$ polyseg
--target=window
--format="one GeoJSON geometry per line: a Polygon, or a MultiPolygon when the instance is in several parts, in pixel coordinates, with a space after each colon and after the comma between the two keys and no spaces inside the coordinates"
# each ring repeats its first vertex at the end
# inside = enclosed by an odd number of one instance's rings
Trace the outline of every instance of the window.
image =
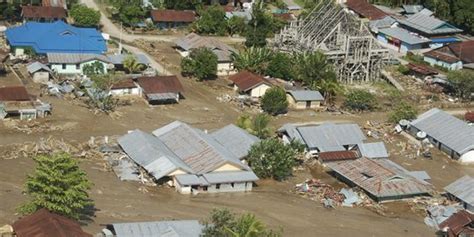
{"type": "Polygon", "coordinates": [[[220,189],[220,184],[216,184],[216,189],[220,189]]]}
{"type": "Polygon", "coordinates": [[[234,188],[234,183],[231,183],[231,187],[234,188]]]}
{"type": "Polygon", "coordinates": [[[80,70],[80,64],[76,64],[76,70],[80,70]]]}
{"type": "Polygon", "coordinates": [[[65,70],[66,68],[66,64],[62,64],[62,69],[65,70]]]}

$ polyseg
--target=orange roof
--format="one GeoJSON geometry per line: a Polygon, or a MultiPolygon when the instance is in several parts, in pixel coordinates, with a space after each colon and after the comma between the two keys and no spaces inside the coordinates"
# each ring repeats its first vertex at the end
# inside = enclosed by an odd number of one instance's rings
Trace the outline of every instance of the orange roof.
{"type": "Polygon", "coordinates": [[[22,9],[22,17],[27,18],[35,18],[56,19],[61,19],[66,18],[66,13],[65,9],[61,7],[41,6],[23,6],[22,9]]]}
{"type": "Polygon", "coordinates": [[[367,0],[347,0],[346,4],[348,8],[360,15],[371,20],[375,20],[383,18],[388,15],[388,14],[372,5],[372,4],[368,3],[367,0]]]}
{"type": "Polygon", "coordinates": [[[1,87],[0,90],[0,101],[30,101],[31,97],[24,86],[13,86],[11,87],[1,87]]]}
{"type": "Polygon", "coordinates": [[[144,91],[145,94],[149,94],[170,93],[182,93],[184,90],[178,78],[174,75],[172,76],[163,76],[145,77],[141,77],[137,79],[137,82],[144,91]]]}
{"type": "Polygon", "coordinates": [[[273,85],[267,81],[263,76],[247,71],[240,71],[240,72],[229,77],[229,81],[230,80],[238,87],[241,92],[246,92],[262,84],[266,84],[270,86],[273,85]]]}
{"type": "Polygon", "coordinates": [[[154,22],[194,22],[195,18],[195,13],[194,11],[190,11],[184,10],[185,11],[175,10],[152,10],[150,13],[152,18],[154,22]]]}

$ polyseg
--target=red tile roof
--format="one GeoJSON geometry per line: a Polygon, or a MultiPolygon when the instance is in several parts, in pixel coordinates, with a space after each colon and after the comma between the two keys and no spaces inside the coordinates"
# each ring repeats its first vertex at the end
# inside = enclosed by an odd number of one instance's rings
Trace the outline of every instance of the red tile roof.
{"type": "Polygon", "coordinates": [[[367,0],[347,0],[346,4],[348,8],[360,15],[371,20],[375,20],[383,18],[388,15],[388,14],[372,5],[372,4],[368,3],[367,0]]]}
{"type": "Polygon", "coordinates": [[[461,210],[450,217],[440,224],[439,227],[442,230],[447,230],[448,237],[456,237],[461,235],[459,234],[464,234],[467,236],[474,236],[474,228],[472,227],[474,224],[474,214],[472,214],[464,210],[461,210]]]}
{"type": "Polygon", "coordinates": [[[323,162],[339,161],[346,160],[353,160],[359,158],[359,156],[358,152],[354,151],[335,151],[331,152],[320,152],[319,155],[319,159],[323,162]]]}
{"type": "Polygon", "coordinates": [[[149,94],[172,93],[182,93],[184,90],[182,86],[182,85],[177,77],[173,75],[174,76],[163,76],[145,77],[141,77],[137,79],[137,82],[142,89],[143,89],[145,94],[149,94]]]}
{"type": "Polygon", "coordinates": [[[133,88],[137,88],[137,86],[132,79],[123,79],[125,80],[120,80],[120,81],[112,85],[111,89],[124,89],[133,88]]]}
{"type": "Polygon", "coordinates": [[[15,86],[13,87],[1,87],[0,90],[0,101],[30,101],[31,97],[24,86],[15,86]]]}
{"type": "Polygon", "coordinates": [[[66,18],[66,13],[65,9],[61,7],[41,6],[23,6],[22,9],[22,17],[27,18],[35,18],[56,19],[61,19],[66,18]]]}
{"type": "Polygon", "coordinates": [[[248,71],[240,71],[240,72],[229,77],[229,81],[230,80],[238,87],[240,92],[246,92],[262,84],[266,84],[270,86],[273,85],[267,81],[264,77],[248,71]]]}
{"type": "Polygon", "coordinates": [[[150,12],[152,18],[154,22],[187,22],[189,23],[194,22],[195,18],[195,13],[194,11],[190,11],[184,10],[186,11],[174,10],[153,10],[150,12]]]}
{"type": "Polygon", "coordinates": [[[84,232],[82,230],[79,223],[63,216],[50,212],[45,209],[41,209],[28,216],[22,218],[14,223],[12,226],[17,237],[85,237],[92,237],[92,235],[84,232]]]}

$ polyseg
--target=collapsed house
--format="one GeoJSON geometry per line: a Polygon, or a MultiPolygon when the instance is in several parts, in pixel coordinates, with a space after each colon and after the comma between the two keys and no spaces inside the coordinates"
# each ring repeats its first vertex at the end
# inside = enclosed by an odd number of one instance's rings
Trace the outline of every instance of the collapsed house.
{"type": "Polygon", "coordinates": [[[439,225],[441,236],[446,237],[469,237],[474,236],[474,214],[468,212],[463,210],[462,210],[452,215],[447,219],[439,225]]]}
{"type": "Polygon", "coordinates": [[[444,189],[447,193],[448,197],[461,202],[464,208],[469,211],[474,213],[474,178],[468,175],[466,175],[445,187],[444,189]]]}
{"type": "Polygon", "coordinates": [[[408,130],[411,134],[421,139],[427,138],[434,146],[447,154],[454,159],[459,159],[461,162],[466,163],[474,162],[474,127],[469,126],[467,123],[437,108],[434,108],[417,117],[418,118],[410,123],[408,130]]]}
{"type": "Polygon", "coordinates": [[[234,90],[241,94],[247,95],[253,98],[259,98],[263,96],[267,90],[273,86],[271,82],[267,79],[260,75],[247,71],[241,71],[229,77],[229,79],[232,83],[234,90]]]}
{"type": "Polygon", "coordinates": [[[210,49],[217,57],[218,64],[217,67],[217,75],[227,75],[235,73],[233,66],[231,55],[237,52],[237,50],[230,46],[216,39],[209,37],[203,37],[198,35],[194,33],[191,33],[179,39],[175,42],[177,51],[179,52],[181,56],[186,57],[191,53],[191,51],[202,47],[210,49]]]}
{"type": "Polygon", "coordinates": [[[24,86],[14,86],[10,87],[0,87],[0,120],[9,117],[18,117],[22,120],[27,119],[35,119],[38,117],[43,117],[51,113],[51,105],[34,99],[34,97],[30,95],[24,86]]]}
{"type": "Polygon", "coordinates": [[[106,225],[106,228],[102,230],[102,235],[105,237],[136,237],[153,236],[186,237],[200,237],[204,226],[200,224],[198,220],[175,220],[171,221],[142,222],[124,223],[115,223],[106,225]]]}
{"type": "Polygon", "coordinates": [[[405,199],[420,196],[425,196],[432,192],[432,186],[424,180],[417,178],[404,168],[393,162],[388,159],[372,159],[361,157],[363,158],[329,162],[325,165],[331,169],[336,177],[351,186],[357,186],[364,190],[371,198],[379,202],[391,201],[405,199]]]}
{"type": "Polygon", "coordinates": [[[149,173],[156,180],[170,180],[178,192],[187,194],[199,191],[212,193],[221,192],[236,192],[251,191],[253,184],[258,178],[247,164],[241,161],[247,155],[251,145],[259,142],[257,138],[234,125],[230,125],[211,134],[192,127],[182,122],[176,121],[154,131],[150,134],[136,130],[118,139],[119,145],[128,156],[132,160],[149,173]]]}

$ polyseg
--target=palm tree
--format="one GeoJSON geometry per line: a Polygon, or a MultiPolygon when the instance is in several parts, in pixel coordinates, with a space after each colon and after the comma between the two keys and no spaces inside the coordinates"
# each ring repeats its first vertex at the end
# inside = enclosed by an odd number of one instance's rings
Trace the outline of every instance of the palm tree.
{"type": "Polygon", "coordinates": [[[259,48],[251,47],[241,51],[237,54],[233,52],[232,57],[233,64],[236,69],[240,71],[242,70],[246,70],[257,73],[262,74],[264,73],[273,55],[273,53],[270,49],[266,48],[259,48]]]}
{"type": "Polygon", "coordinates": [[[311,87],[315,89],[318,89],[323,95],[326,103],[328,104],[332,104],[336,95],[341,93],[344,92],[344,88],[342,86],[337,80],[333,79],[321,79],[323,80],[316,81],[311,87]]]}
{"type": "Polygon", "coordinates": [[[126,69],[128,73],[137,73],[142,71],[143,69],[144,71],[144,65],[139,63],[136,57],[132,55],[127,55],[123,62],[124,68],[126,69]]]}
{"type": "Polygon", "coordinates": [[[234,228],[230,229],[231,228],[226,227],[226,231],[228,232],[230,236],[237,237],[256,237],[260,236],[266,232],[264,224],[256,218],[253,214],[248,213],[243,215],[238,219],[236,224],[234,228]]]}

